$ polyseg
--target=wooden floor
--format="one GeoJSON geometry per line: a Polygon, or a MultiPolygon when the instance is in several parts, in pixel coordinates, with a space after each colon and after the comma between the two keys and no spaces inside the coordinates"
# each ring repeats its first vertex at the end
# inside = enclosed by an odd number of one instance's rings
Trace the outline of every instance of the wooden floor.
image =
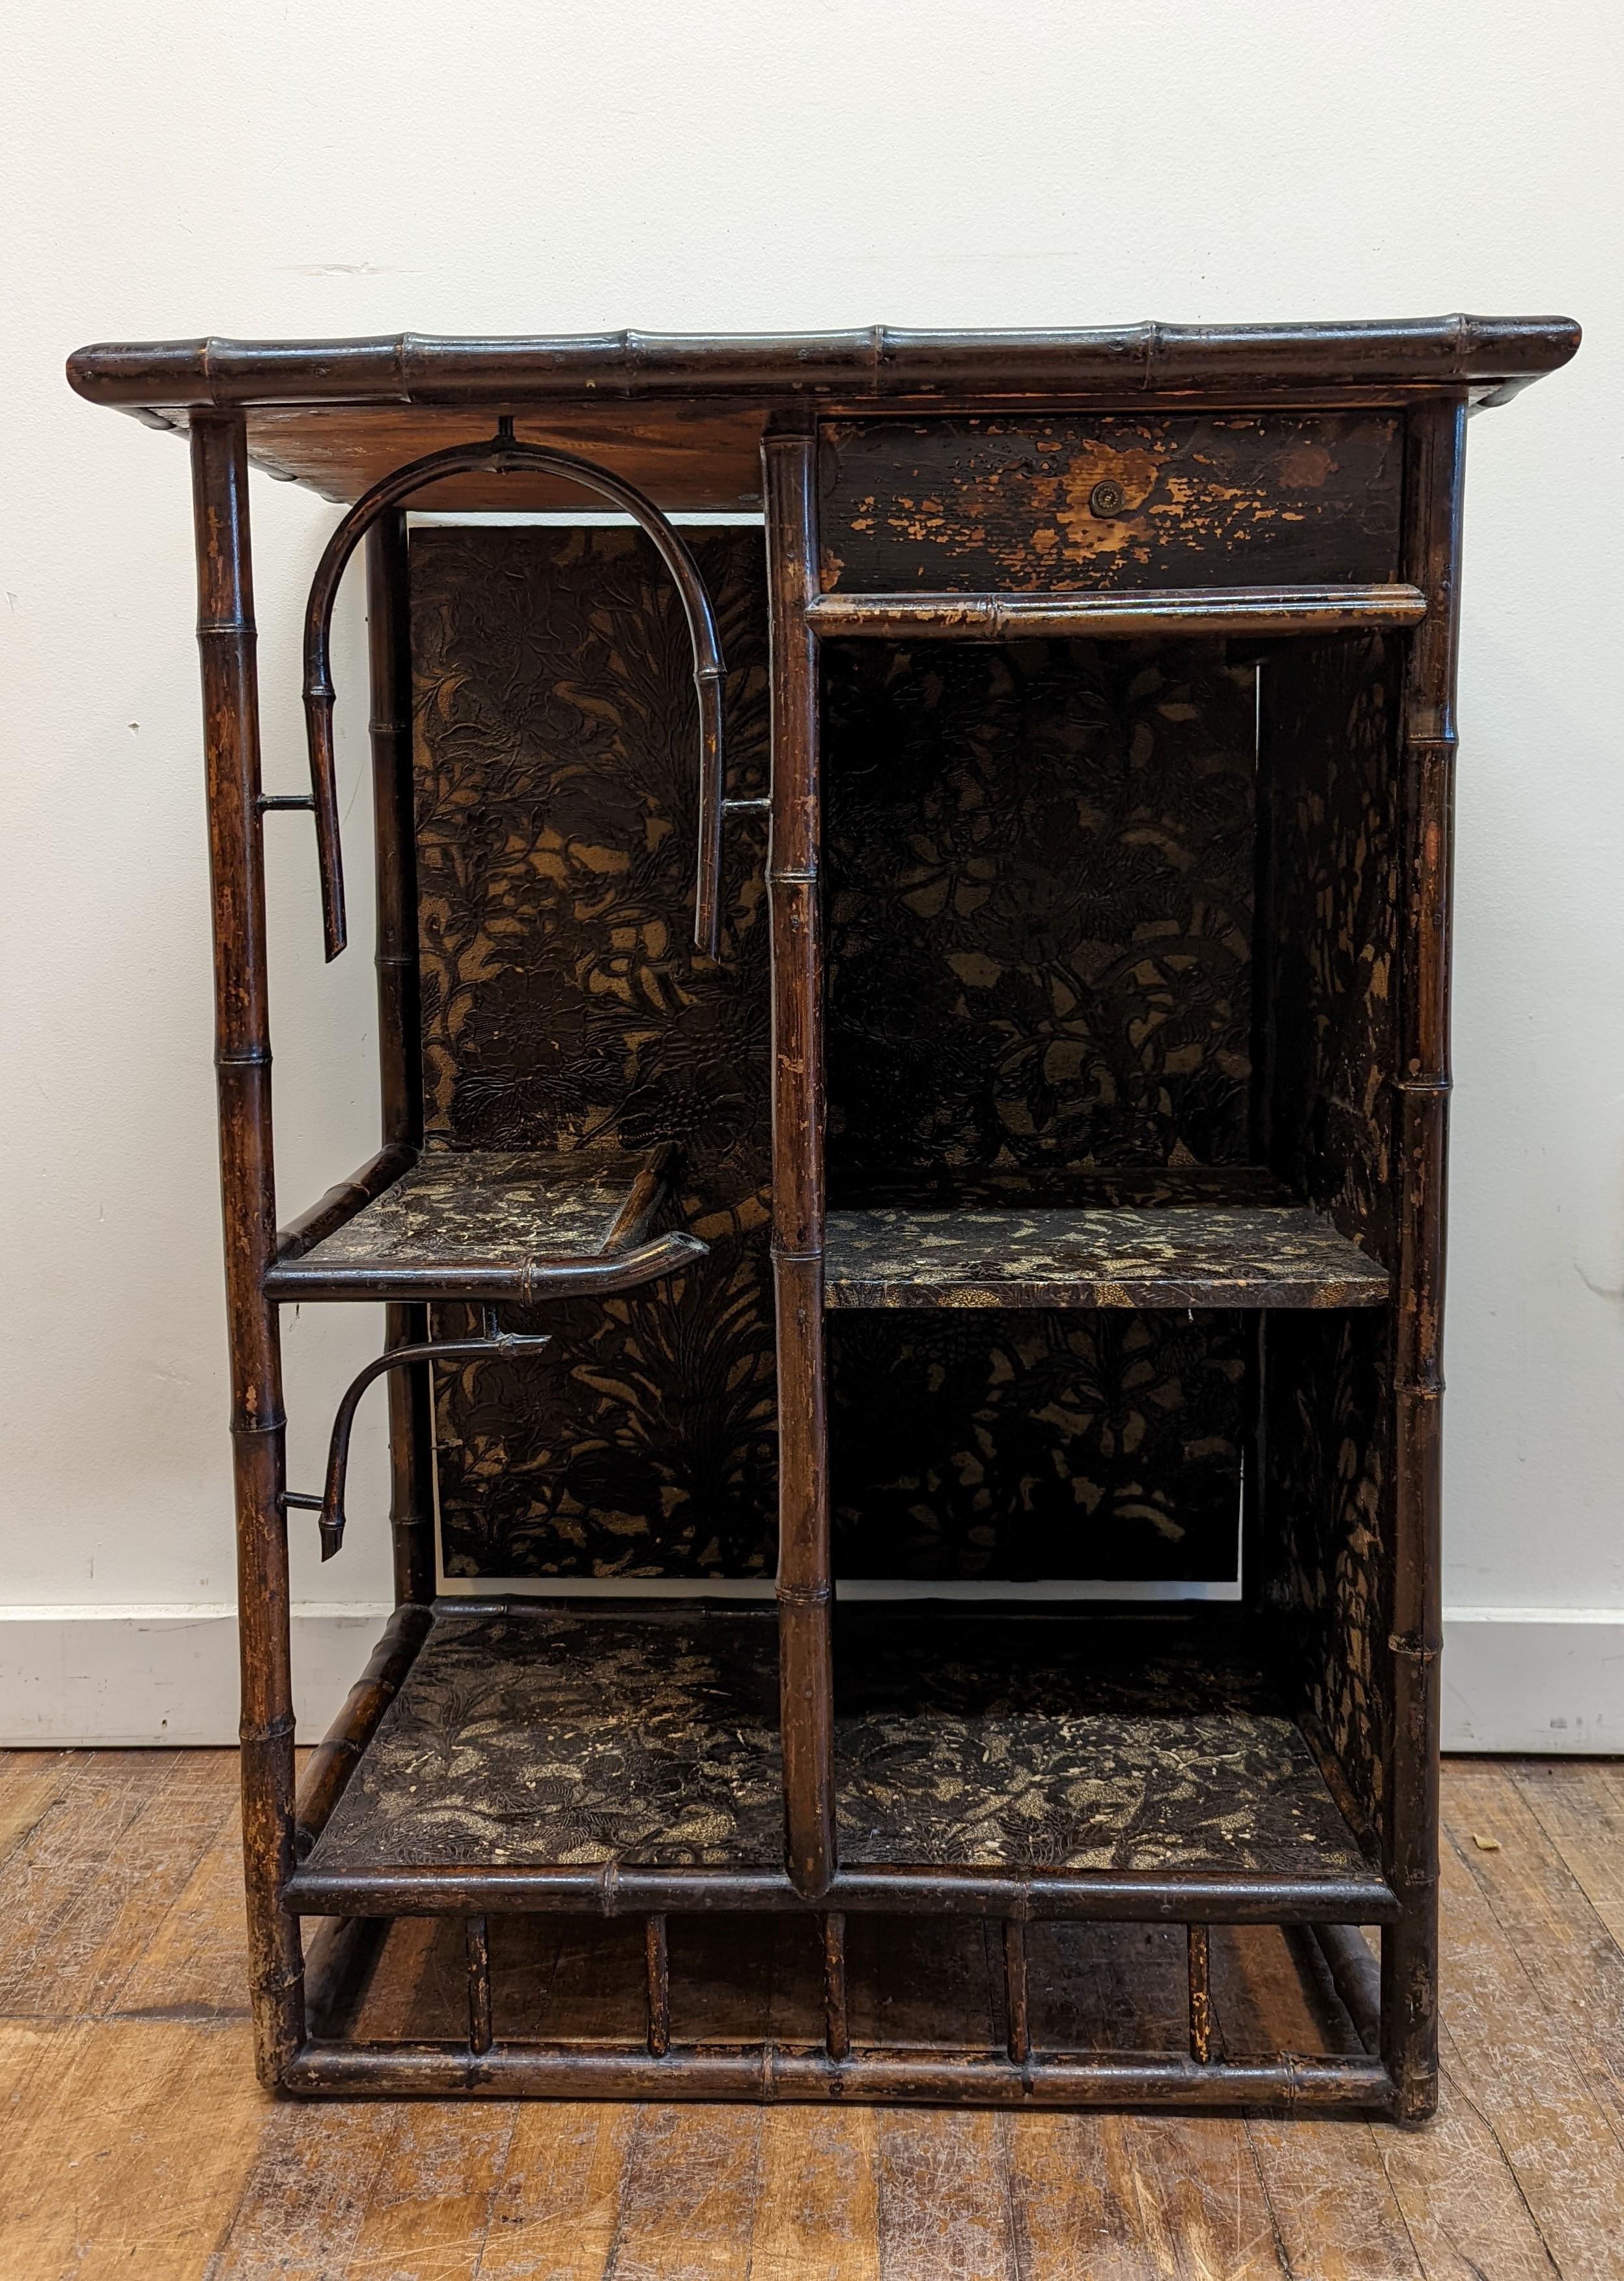
{"type": "Polygon", "coordinates": [[[226,1752],[0,1752],[0,2274],[7,2281],[1620,2281],[1624,2275],[1624,1763],[1453,1761],[1444,1774],[1445,2100],[1433,2130],[1418,2135],[1365,2123],[920,2111],[275,2103],[254,2087],[243,2009],[233,1760],[226,1752]]]}

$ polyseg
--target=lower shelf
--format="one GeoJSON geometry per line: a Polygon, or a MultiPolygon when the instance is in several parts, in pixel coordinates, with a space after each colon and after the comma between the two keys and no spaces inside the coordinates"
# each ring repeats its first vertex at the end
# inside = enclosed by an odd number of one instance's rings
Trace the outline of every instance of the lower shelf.
{"type": "MultiPolygon", "coordinates": [[[[1105,1914],[1177,1916],[1318,1915],[1374,1922],[1390,1915],[1393,1899],[1335,1802],[1306,1739],[1243,1656],[1177,1623],[930,1618],[864,1611],[842,1619],[835,1728],[841,1907],[908,1907],[907,1880],[954,1880],[960,1908],[997,1907],[999,1881],[1031,1882],[1037,1914],[1105,1914]]],[[[454,1896],[481,1875],[496,1878],[490,1906],[617,1905],[604,1880],[620,1881],[627,1906],[655,1906],[664,1879],[676,1909],[709,1877],[718,1883],[712,1906],[789,1906],[783,1873],[775,1619],[771,1611],[591,1609],[524,1603],[443,1611],[292,1888],[289,1904],[308,1910],[389,1904],[391,1880],[454,1896]]]]}

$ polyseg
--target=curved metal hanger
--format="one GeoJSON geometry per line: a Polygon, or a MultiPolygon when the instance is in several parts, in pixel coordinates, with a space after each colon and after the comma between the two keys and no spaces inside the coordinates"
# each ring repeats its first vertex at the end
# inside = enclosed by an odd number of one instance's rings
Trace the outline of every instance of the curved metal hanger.
{"type": "Polygon", "coordinates": [[[610,471],[569,453],[516,440],[512,415],[503,415],[495,437],[437,452],[400,468],[376,483],[350,509],[332,535],[315,572],[307,605],[304,636],[304,697],[327,959],[330,962],[344,949],[347,935],[334,741],[335,692],[330,670],[331,621],[340,579],[358,544],[377,518],[412,493],[451,474],[481,468],[501,473],[538,469],[578,484],[622,508],[647,533],[676,586],[685,612],[693,651],[700,725],[700,769],[695,940],[697,949],[713,959],[718,953],[723,810],[722,687],[726,671],[709,597],[691,553],[666,515],[635,487],[610,471]]]}

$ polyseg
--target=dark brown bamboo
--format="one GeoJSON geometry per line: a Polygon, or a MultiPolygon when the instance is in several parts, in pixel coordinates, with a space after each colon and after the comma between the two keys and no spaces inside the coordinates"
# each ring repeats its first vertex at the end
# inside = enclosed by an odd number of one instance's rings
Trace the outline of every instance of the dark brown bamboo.
{"type": "Polygon", "coordinates": [[[691,554],[677,530],[652,501],[616,473],[571,453],[516,439],[512,416],[499,417],[497,435],[429,453],[392,471],[369,489],[346,514],[330,537],[313,576],[304,618],[304,688],[312,804],[316,818],[326,954],[330,962],[346,947],[346,919],[335,755],[335,693],[330,668],[331,621],[337,592],[352,553],[362,537],[386,518],[396,517],[404,499],[454,474],[482,468],[502,475],[521,470],[546,473],[606,499],[629,514],[650,541],[678,590],[689,630],[700,729],[699,817],[696,943],[707,955],[716,955],[723,780],[722,692],[726,671],[709,598],[691,554]]]}
{"type": "Polygon", "coordinates": [[[325,1737],[310,1758],[296,1788],[294,1850],[300,1861],[307,1856],[348,1783],[386,1708],[396,1694],[433,1623],[431,1611],[419,1604],[407,1603],[396,1607],[361,1676],[353,1686],[325,1737]]]}
{"type": "Polygon", "coordinates": [[[468,1989],[469,2051],[476,2056],[489,2053],[493,2044],[492,1999],[488,1921],[482,1916],[471,1916],[466,1920],[465,1935],[468,1989]]]}
{"type": "Polygon", "coordinates": [[[819,874],[820,804],[817,650],[805,615],[817,587],[816,432],[804,419],[770,428],[763,445],[772,678],[772,829],[768,872],[773,1002],[773,1229],[779,1397],[779,1568],[782,1746],[789,1874],[797,1891],[815,1899],[835,1875],[830,1554],[825,1377],[822,981],[819,874]]]}
{"type": "MultiPolygon", "coordinates": [[[[850,1868],[841,1871],[820,1898],[832,1911],[1023,1917],[1044,1921],[1181,1922],[1389,1921],[1397,1914],[1395,1896],[1379,1876],[1311,1879],[1265,1874],[1081,1871],[1016,1875],[988,1870],[850,1868]]],[[[286,1905],[304,1914],[523,1913],[554,1910],[606,1914],[801,1910],[806,1903],[783,1870],[637,1867],[611,1861],[602,1866],[501,1867],[465,1862],[439,1867],[396,1866],[315,1872],[303,1866],[289,1891],[286,1905]]]]}
{"type": "Polygon", "coordinates": [[[1215,2062],[1206,2068],[1170,2055],[1043,2055],[1016,2068],[1001,2050],[863,2049],[837,2062],[820,2045],[679,2046],[659,2060],[634,2045],[607,2050],[504,2040],[474,2061],[462,2045],[307,2045],[288,2073],[287,2089],[306,2095],[549,2097],[558,2099],[741,2100],[794,2103],[851,2102],[1082,2107],[1143,2106],[1205,2111],[1350,2108],[1390,2113],[1394,2090],[1383,2066],[1367,2056],[1284,2057],[1259,2063],[1215,2062]]]}
{"type": "Polygon", "coordinates": [[[550,1342],[548,1337],[504,1332],[494,1328],[467,1339],[428,1339],[419,1344],[391,1348],[363,1368],[346,1388],[335,1415],[323,1495],[317,1504],[322,1561],[335,1556],[342,1546],[347,1524],[345,1502],[350,1449],[354,1419],[362,1396],[381,1374],[395,1378],[442,1363],[470,1364],[489,1359],[511,1360],[536,1355],[550,1342]]]}
{"type": "Polygon", "coordinates": [[[1003,1931],[1004,1993],[1007,2057],[1012,2065],[1023,2068],[1032,2056],[1026,1926],[1022,1919],[1013,1916],[1004,1919],[1003,1931]]]}
{"type": "Polygon", "coordinates": [[[1191,2061],[1205,2068],[1212,2065],[1214,2055],[1214,2019],[1212,1996],[1210,1936],[1207,1925],[1193,1923],[1188,1927],[1187,1965],[1189,1999],[1189,2045],[1191,2061]]]}
{"type": "Polygon", "coordinates": [[[191,437],[200,649],[214,933],[215,1029],[235,1499],[240,1640],[242,1782],[250,1988],[258,2073],[268,2086],[277,2084],[304,2037],[302,1960],[297,1925],[281,1907],[282,1888],[292,1869],[295,1771],[285,1512],[285,1433],[278,1318],[261,1286],[276,1244],[259,747],[246,442],[241,418],[196,417],[191,437]]]}
{"type": "Polygon", "coordinates": [[[706,1255],[708,1246],[681,1231],[664,1233],[628,1250],[596,1256],[538,1257],[527,1261],[448,1261],[444,1265],[416,1266],[320,1264],[299,1256],[280,1261],[266,1273],[266,1290],[280,1303],[385,1300],[415,1304],[433,1300],[529,1305],[571,1295],[603,1295],[621,1292],[677,1272],[706,1255]]]}
{"type": "Polygon", "coordinates": [[[1463,397],[1410,413],[1406,452],[1406,570],[1425,584],[1434,607],[1409,643],[1400,747],[1403,836],[1397,1149],[1399,1271],[1394,1396],[1396,1409],[1391,1738],[1388,1772],[1386,1866],[1401,1912],[1382,1939],[1382,2052],[1397,2084],[1398,2119],[1415,2123],[1433,2113],[1437,2097],[1437,1871],[1439,1714],[1442,1351],[1449,1053],[1451,844],[1456,737],[1454,702],[1466,406],[1463,397]]]}
{"type": "Polygon", "coordinates": [[[827,1912],[821,1918],[824,1975],[825,2048],[831,2060],[843,2061],[850,2052],[850,2037],[845,1941],[846,1920],[843,1912],[827,1912]]]}
{"type": "Polygon", "coordinates": [[[222,339],[98,344],[77,351],[67,362],[70,384],[92,400],[142,411],[238,403],[479,403],[702,396],[788,401],[821,393],[842,401],[981,391],[1047,395],[1107,388],[1128,398],[1157,390],[1243,383],[1249,394],[1291,385],[1340,383],[1361,388],[1518,384],[1562,365],[1578,350],[1580,328],[1568,318],[1450,316],[1391,322],[1187,326],[1148,322],[1110,328],[1017,331],[917,331],[879,326],[813,336],[673,336],[629,332],[533,339],[455,340],[406,334],[369,340],[259,343],[222,339]]]}
{"type": "MultiPolygon", "coordinates": [[[[407,527],[404,510],[381,517],[368,534],[366,549],[374,831],[375,939],[381,1140],[415,1153],[423,1142],[423,1107],[407,527]]],[[[391,1487],[390,1519],[396,1601],[426,1604],[434,1597],[436,1569],[434,1529],[431,1369],[418,1365],[390,1375],[388,1388],[391,1487]]],[[[390,1305],[385,1311],[385,1349],[421,1345],[430,1334],[426,1307],[390,1305]]]]}
{"type": "Polygon", "coordinates": [[[310,1934],[304,1959],[305,2007],[308,2034],[314,2038],[335,2040],[348,2035],[363,1994],[381,1955],[389,1929],[386,1919],[327,1919],[316,1925],[310,1934]]]}
{"type": "Polygon", "coordinates": [[[650,1914],[645,1921],[645,1962],[648,2013],[647,2051],[651,2058],[663,2058],[670,2049],[670,1983],[667,1921],[664,1914],[650,1914]]]}
{"type": "Polygon", "coordinates": [[[681,1149],[676,1143],[666,1143],[651,1150],[640,1166],[604,1241],[605,1251],[618,1252],[634,1249],[647,1240],[660,1210],[668,1199],[681,1161],[681,1149]]]}
{"type": "Polygon", "coordinates": [[[808,622],[820,638],[997,641],[1039,638],[1140,638],[1153,635],[1184,636],[1302,635],[1416,624],[1427,613],[1426,593],[1411,585],[1346,585],[1324,587],[1216,588],[1144,592],[860,594],[829,593],[816,596],[807,610],[808,622]]]}
{"type": "Polygon", "coordinates": [[[1358,1928],[1351,1925],[1316,1925],[1307,1928],[1302,1937],[1312,1940],[1326,1965],[1335,1990],[1366,2050],[1378,2052],[1381,2041],[1381,1968],[1358,1928]]]}
{"type": "Polygon", "coordinates": [[[389,1140],[353,1175],[332,1187],[317,1202],[279,1232],[274,1257],[280,1263],[296,1261],[343,1226],[391,1186],[415,1162],[416,1151],[403,1141],[389,1140]]]}

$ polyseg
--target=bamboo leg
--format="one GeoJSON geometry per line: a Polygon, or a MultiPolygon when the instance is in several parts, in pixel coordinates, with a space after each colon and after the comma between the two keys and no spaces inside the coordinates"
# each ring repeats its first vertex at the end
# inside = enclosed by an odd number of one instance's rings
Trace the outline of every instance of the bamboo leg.
{"type": "Polygon", "coordinates": [[[1466,404],[1446,398],[1409,413],[1410,571],[1429,597],[1429,615],[1411,638],[1401,743],[1404,853],[1397,1145],[1400,1192],[1396,1445],[1395,1582],[1391,1641],[1393,1709],[1386,1844],[1388,1874],[1403,1913],[1382,1937],[1382,2052],[1397,2086],[1397,2118],[1420,2122],[1435,2110],[1437,2094],[1437,1881],[1442,1351],[1449,1059],[1450,900],[1459,554],[1466,404]]]}
{"type": "Polygon", "coordinates": [[[812,421],[774,423],[764,442],[773,696],[773,812],[769,879],[774,1023],[774,1232],[780,1421],[779,1598],[782,1742],[789,1874],[800,1893],[815,1899],[835,1875],[831,1604],[823,1304],[824,1183],[818,685],[817,655],[804,610],[817,586],[816,430],[812,421]]]}
{"type": "MultiPolygon", "coordinates": [[[[395,509],[372,528],[366,543],[376,885],[376,953],[381,1140],[419,1148],[423,1132],[409,607],[405,514],[395,509]]],[[[435,1581],[431,1368],[426,1365],[390,1374],[388,1389],[392,1489],[390,1511],[396,1604],[432,1601],[435,1581]]],[[[428,1310],[424,1306],[392,1305],[385,1309],[385,1349],[422,1344],[428,1339],[428,1310]]]]}
{"type": "Polygon", "coordinates": [[[240,1611],[242,1776],[251,1999],[259,2079],[275,2086],[304,2041],[303,1968],[297,1923],[280,1908],[281,1891],[293,1867],[295,1767],[285,1512],[285,1435],[278,1318],[261,1285],[274,1250],[275,1224],[258,707],[245,433],[242,416],[195,413],[190,424],[214,943],[216,1044],[240,1611]]]}

